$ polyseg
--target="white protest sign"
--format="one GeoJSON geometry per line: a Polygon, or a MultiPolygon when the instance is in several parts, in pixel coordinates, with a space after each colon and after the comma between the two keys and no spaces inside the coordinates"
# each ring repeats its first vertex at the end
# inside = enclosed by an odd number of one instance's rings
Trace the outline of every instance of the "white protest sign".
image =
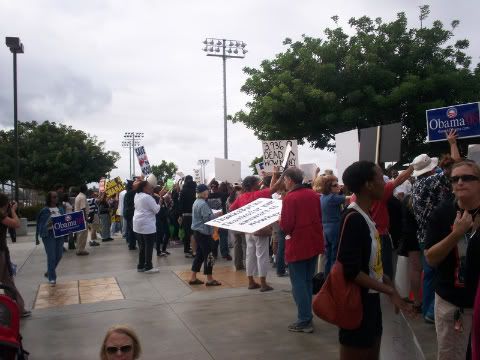
{"type": "Polygon", "coordinates": [[[318,168],[318,166],[317,165],[313,163],[308,163],[310,164],[300,164],[300,168],[304,173],[304,180],[308,181],[312,181],[314,180],[316,176],[316,172],[318,168]]]}
{"type": "Polygon", "coordinates": [[[470,160],[474,161],[478,164],[480,164],[480,145],[478,144],[470,144],[468,148],[468,153],[467,158],[470,160]]]}
{"type": "Polygon", "coordinates": [[[338,178],[340,183],[343,183],[342,180],[343,173],[348,166],[359,160],[360,155],[358,133],[358,129],[353,130],[341,133],[335,135],[336,148],[337,162],[336,160],[338,178]]]}
{"type": "Polygon", "coordinates": [[[201,173],[200,169],[193,169],[194,174],[193,178],[194,176],[194,181],[198,184],[202,183],[201,182],[201,173]]]}
{"type": "Polygon", "coordinates": [[[137,156],[138,161],[142,171],[142,174],[146,176],[152,173],[150,165],[145,150],[144,146],[139,146],[141,147],[135,148],[135,152],[137,156]]]}
{"type": "Polygon", "coordinates": [[[262,141],[264,163],[266,172],[273,172],[273,167],[277,166],[281,167],[287,155],[287,167],[298,166],[298,145],[297,140],[273,140],[271,141],[262,141]],[[287,148],[290,146],[291,151],[287,152],[287,148]]]}
{"type": "Polygon", "coordinates": [[[211,226],[247,233],[253,233],[277,221],[280,215],[282,206],[282,200],[260,198],[236,210],[208,222],[206,224],[211,226]]]}
{"type": "Polygon", "coordinates": [[[264,162],[260,162],[260,163],[255,164],[255,167],[258,175],[262,177],[265,176],[265,167],[264,162]]]}
{"type": "Polygon", "coordinates": [[[225,181],[231,183],[237,183],[241,182],[241,162],[239,161],[230,160],[218,158],[214,158],[215,176],[215,180],[221,182],[225,181]]]}

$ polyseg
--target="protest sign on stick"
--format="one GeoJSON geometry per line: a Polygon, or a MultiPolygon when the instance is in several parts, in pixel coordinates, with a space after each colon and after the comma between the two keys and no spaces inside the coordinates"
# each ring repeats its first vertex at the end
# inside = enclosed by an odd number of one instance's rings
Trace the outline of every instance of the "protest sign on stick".
{"type": "Polygon", "coordinates": [[[260,198],[236,210],[208,222],[205,224],[216,227],[247,233],[253,233],[277,221],[278,221],[281,212],[282,204],[282,200],[260,198]]]}
{"type": "Polygon", "coordinates": [[[304,180],[308,182],[309,181],[313,181],[315,178],[318,167],[316,164],[312,163],[308,164],[300,164],[300,169],[303,171],[304,175],[304,180]]]}
{"type": "Polygon", "coordinates": [[[122,181],[120,177],[117,177],[113,179],[108,181],[105,186],[105,192],[108,197],[112,197],[119,193],[125,189],[124,183],[122,181]]]}
{"type": "Polygon", "coordinates": [[[220,182],[225,181],[231,183],[236,183],[241,182],[241,162],[227,159],[216,158],[214,159],[215,173],[215,179],[220,182]]]}
{"type": "Polygon", "coordinates": [[[262,177],[264,177],[266,173],[265,169],[265,165],[264,162],[260,162],[260,163],[255,164],[255,167],[258,175],[262,177]]]}
{"type": "Polygon", "coordinates": [[[274,140],[270,141],[262,141],[263,155],[265,171],[270,173],[273,172],[273,166],[283,167],[282,166],[287,155],[286,167],[298,166],[298,145],[297,140],[274,140]],[[290,151],[286,151],[288,147],[290,151]]]}
{"type": "Polygon", "coordinates": [[[135,148],[135,152],[137,156],[138,161],[141,168],[142,173],[144,176],[148,175],[152,173],[151,167],[146,154],[144,146],[139,146],[141,147],[135,148]]]}
{"type": "Polygon", "coordinates": [[[442,141],[446,141],[447,139],[445,133],[450,130],[456,130],[458,138],[468,138],[480,136],[480,105],[479,101],[474,103],[470,103],[450,106],[441,108],[431,109],[426,111],[427,129],[427,137],[429,142],[442,141]]]}

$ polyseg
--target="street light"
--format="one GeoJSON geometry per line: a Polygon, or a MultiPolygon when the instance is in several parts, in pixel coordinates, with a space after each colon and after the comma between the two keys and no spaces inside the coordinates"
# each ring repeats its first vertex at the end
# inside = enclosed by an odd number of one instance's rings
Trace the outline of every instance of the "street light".
{"type": "Polygon", "coordinates": [[[132,147],[137,146],[139,146],[140,142],[138,141],[137,140],[134,144],[133,141],[133,140],[124,140],[126,141],[122,141],[122,147],[130,149],[129,150],[129,177],[132,176],[132,147]]]}
{"type": "Polygon", "coordinates": [[[24,49],[23,45],[18,37],[6,37],[5,45],[9,48],[13,55],[13,82],[14,104],[14,126],[15,148],[15,200],[18,204],[19,200],[19,146],[18,125],[17,102],[17,60],[16,55],[19,54],[24,53],[24,49]]]}
{"type": "Polygon", "coordinates": [[[132,155],[131,160],[131,164],[133,164],[133,173],[130,174],[135,174],[135,155],[134,150],[136,146],[137,148],[140,144],[141,139],[143,139],[145,133],[141,132],[125,132],[124,134],[124,138],[126,141],[130,141],[131,153],[132,155]]]}
{"type": "Polygon", "coordinates": [[[245,49],[246,43],[242,41],[211,38],[206,38],[203,42],[204,46],[203,51],[207,52],[207,56],[221,57],[223,60],[223,80],[224,102],[224,158],[228,160],[227,124],[227,108],[226,85],[226,58],[244,58],[248,51],[245,49]]]}
{"type": "Polygon", "coordinates": [[[199,162],[197,163],[201,168],[201,182],[204,183],[205,183],[205,168],[206,166],[209,162],[210,161],[206,159],[202,159],[197,161],[199,162]]]}

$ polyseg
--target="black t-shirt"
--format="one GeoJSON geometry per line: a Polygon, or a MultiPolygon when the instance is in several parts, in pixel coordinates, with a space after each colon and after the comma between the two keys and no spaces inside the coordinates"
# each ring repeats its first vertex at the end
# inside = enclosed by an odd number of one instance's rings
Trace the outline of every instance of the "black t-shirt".
{"type": "MultiPolygon", "coordinates": [[[[477,231],[475,235],[470,239],[471,234],[467,233],[458,243],[457,245],[437,267],[434,282],[435,292],[442,298],[458,307],[465,308],[472,308],[478,283],[480,271],[480,231],[477,231]]],[[[433,212],[428,225],[425,245],[427,250],[438,243],[450,234],[458,209],[454,201],[446,200],[433,212]]]]}
{"type": "Polygon", "coordinates": [[[226,202],[228,198],[228,194],[227,193],[215,192],[210,192],[208,197],[207,202],[209,206],[212,210],[222,210],[225,215],[226,212],[226,202]]]}

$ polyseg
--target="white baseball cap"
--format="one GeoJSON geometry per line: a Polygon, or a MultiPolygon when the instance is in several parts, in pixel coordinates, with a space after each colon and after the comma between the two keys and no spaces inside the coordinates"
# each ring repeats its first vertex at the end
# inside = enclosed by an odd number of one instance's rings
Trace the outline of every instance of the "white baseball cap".
{"type": "Polygon", "coordinates": [[[412,163],[414,170],[412,176],[417,177],[433,170],[438,166],[438,158],[434,157],[435,158],[431,158],[426,154],[421,154],[414,159],[412,163]]]}

